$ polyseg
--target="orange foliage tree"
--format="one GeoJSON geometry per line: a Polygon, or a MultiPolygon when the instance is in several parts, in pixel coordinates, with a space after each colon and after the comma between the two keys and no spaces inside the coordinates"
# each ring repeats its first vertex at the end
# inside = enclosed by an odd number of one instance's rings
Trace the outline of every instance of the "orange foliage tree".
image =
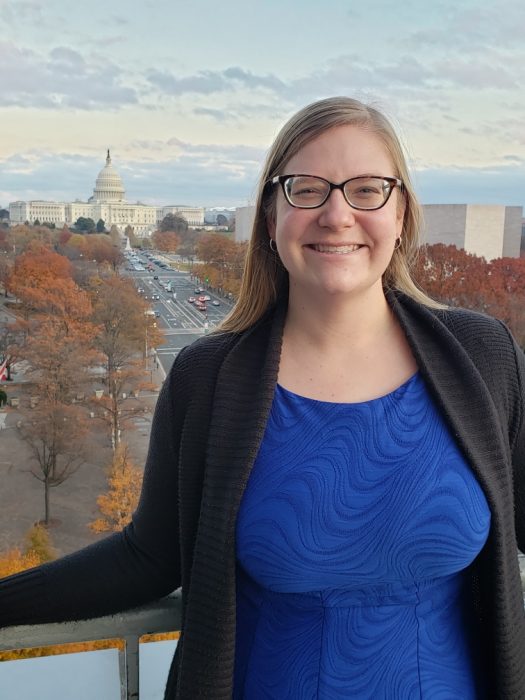
{"type": "Polygon", "coordinates": [[[56,555],[48,532],[42,525],[36,524],[27,533],[25,539],[24,547],[14,547],[0,554],[0,578],[17,573],[24,570],[54,559],[56,555]]]}
{"type": "Polygon", "coordinates": [[[152,242],[155,248],[161,251],[175,253],[181,241],[178,234],[173,231],[155,231],[152,235],[152,242]]]}
{"type": "Polygon", "coordinates": [[[525,348],[525,258],[500,258],[489,262],[452,245],[437,244],[422,247],[414,271],[416,281],[431,297],[448,305],[468,308],[486,313],[496,317],[507,323],[521,346],[525,348]]]}
{"type": "Polygon", "coordinates": [[[247,247],[245,243],[237,243],[227,236],[219,234],[208,234],[200,237],[196,245],[197,256],[203,263],[194,267],[193,273],[202,280],[208,280],[209,285],[222,291],[236,295],[239,290],[247,247]]]}
{"type": "Polygon", "coordinates": [[[142,473],[130,458],[127,445],[120,443],[114,454],[108,478],[108,492],[98,497],[97,504],[102,515],[88,526],[97,533],[104,532],[114,532],[122,530],[131,520],[132,513],[137,507],[142,480],[142,473]]]}
{"type": "Polygon", "coordinates": [[[151,384],[147,382],[145,369],[137,355],[144,357],[146,350],[159,344],[161,340],[160,332],[146,313],[147,305],[137,293],[133,283],[128,279],[113,276],[107,279],[101,280],[92,293],[94,308],[93,319],[99,329],[95,342],[96,347],[103,357],[107,394],[92,404],[96,413],[109,427],[112,447],[116,450],[121,438],[121,430],[132,417],[144,411],[138,402],[129,399],[129,394],[140,389],[151,388],[151,384]]]}

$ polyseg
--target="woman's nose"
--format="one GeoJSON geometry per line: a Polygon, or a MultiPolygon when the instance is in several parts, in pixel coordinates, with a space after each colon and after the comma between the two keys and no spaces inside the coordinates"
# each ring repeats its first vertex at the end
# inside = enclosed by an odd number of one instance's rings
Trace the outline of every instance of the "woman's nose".
{"type": "Polygon", "coordinates": [[[343,192],[333,189],[327,200],[319,209],[319,225],[334,229],[343,228],[355,225],[355,210],[349,205],[344,196],[343,192]]]}

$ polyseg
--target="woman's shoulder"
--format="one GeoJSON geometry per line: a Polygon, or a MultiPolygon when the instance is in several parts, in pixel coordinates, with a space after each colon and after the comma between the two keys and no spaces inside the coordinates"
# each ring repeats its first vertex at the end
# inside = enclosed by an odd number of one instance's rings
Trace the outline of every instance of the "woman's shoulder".
{"type": "Polygon", "coordinates": [[[239,334],[231,333],[213,333],[196,340],[192,343],[182,348],[175,360],[172,368],[172,372],[187,374],[200,373],[208,373],[212,371],[214,367],[218,367],[222,362],[232,348],[239,340],[239,334]]]}
{"type": "Polygon", "coordinates": [[[450,330],[455,334],[471,335],[478,336],[494,335],[508,338],[509,333],[504,323],[500,320],[494,317],[481,312],[461,307],[449,307],[441,309],[428,309],[450,330]]]}
{"type": "Polygon", "coordinates": [[[516,342],[506,324],[500,320],[481,312],[459,307],[449,307],[435,308],[402,294],[396,294],[395,301],[399,316],[408,335],[420,344],[427,345],[429,339],[447,353],[456,353],[460,346],[478,367],[482,367],[494,374],[504,373],[506,369],[515,374],[517,364],[522,364],[523,358],[516,342]]]}
{"type": "Polygon", "coordinates": [[[480,338],[500,337],[509,341],[510,333],[505,323],[498,319],[482,312],[462,307],[444,306],[439,308],[427,305],[405,294],[397,292],[395,296],[396,302],[412,317],[417,317],[435,322],[434,327],[441,324],[451,333],[466,340],[480,338]]]}

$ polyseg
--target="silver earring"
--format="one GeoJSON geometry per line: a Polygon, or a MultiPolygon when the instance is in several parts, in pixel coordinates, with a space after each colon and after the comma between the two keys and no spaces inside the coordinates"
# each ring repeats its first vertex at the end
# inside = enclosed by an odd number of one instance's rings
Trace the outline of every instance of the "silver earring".
{"type": "Polygon", "coordinates": [[[273,238],[270,238],[269,241],[269,247],[272,252],[277,253],[277,249],[276,244],[273,238]]]}
{"type": "Polygon", "coordinates": [[[395,240],[394,251],[398,249],[401,245],[402,241],[402,236],[400,236],[395,240]]]}

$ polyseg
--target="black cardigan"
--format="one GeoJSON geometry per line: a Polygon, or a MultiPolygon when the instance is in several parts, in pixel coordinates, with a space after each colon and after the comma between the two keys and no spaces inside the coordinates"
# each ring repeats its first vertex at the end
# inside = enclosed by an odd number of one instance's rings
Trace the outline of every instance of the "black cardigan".
{"type": "MultiPolygon", "coordinates": [[[[181,351],[160,393],[156,408],[140,502],[132,523],[123,531],[67,557],[0,581],[0,626],[80,619],[116,612],[158,598],[181,586],[183,595],[183,629],[166,688],[166,700],[204,698],[214,700],[231,699],[235,644],[235,523],[241,497],[265,429],[277,380],[285,307],[270,310],[255,326],[240,334],[209,335],[181,351]]],[[[404,329],[422,375],[482,487],[491,510],[491,527],[486,545],[469,569],[471,592],[485,653],[489,698],[525,699],[525,623],[517,550],[525,547],[525,358],[501,322],[466,310],[434,311],[403,295],[390,293],[388,301],[404,329]]]]}

